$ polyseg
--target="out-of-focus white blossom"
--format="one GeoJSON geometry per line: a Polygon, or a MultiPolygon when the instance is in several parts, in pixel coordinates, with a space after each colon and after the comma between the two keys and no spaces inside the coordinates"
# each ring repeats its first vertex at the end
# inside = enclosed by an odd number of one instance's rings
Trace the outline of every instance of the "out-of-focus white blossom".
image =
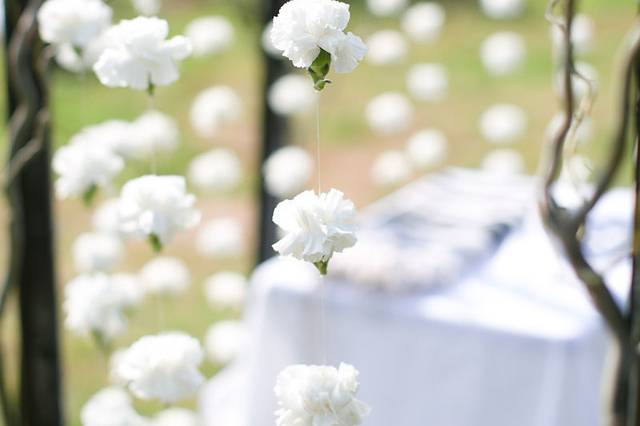
{"type": "Polygon", "coordinates": [[[164,20],[154,17],[138,17],[131,20],[124,20],[110,29],[108,47],[103,51],[93,68],[101,83],[109,87],[127,87],[137,90],[149,90],[156,86],[164,86],[172,84],[179,79],[178,61],[187,58],[191,53],[191,44],[187,38],[182,36],[176,36],[167,40],[169,29],[168,23],[164,20]]]}
{"type": "MultiPolygon", "coordinates": [[[[572,128],[571,131],[574,139],[579,143],[583,143],[592,137],[592,122],[590,117],[584,117],[577,128],[572,128]]],[[[564,121],[564,112],[557,112],[548,125],[546,134],[549,139],[555,136],[560,131],[564,121]]],[[[575,121],[571,125],[575,127],[576,126],[575,121]]]]}
{"type": "Polygon", "coordinates": [[[55,54],[54,58],[56,62],[61,68],[74,73],[78,73],[84,71],[86,68],[83,58],[75,49],[72,44],[66,43],[55,46],[55,54]]]}
{"type": "Polygon", "coordinates": [[[482,61],[485,68],[490,74],[497,76],[507,75],[518,69],[522,64],[526,55],[526,49],[523,37],[514,32],[505,31],[493,34],[483,41],[480,52],[482,61]]]}
{"type": "Polygon", "coordinates": [[[41,38],[46,42],[57,45],[69,45],[80,49],[86,47],[90,41],[96,37],[111,24],[112,12],[111,8],[101,0],[46,0],[38,10],[37,19],[41,38]]]}
{"type": "Polygon", "coordinates": [[[334,253],[339,253],[355,244],[357,240],[355,232],[356,228],[355,222],[357,213],[353,202],[345,198],[343,192],[331,188],[329,192],[318,195],[313,191],[306,191],[299,194],[292,199],[280,202],[276,207],[273,214],[273,222],[280,227],[284,234],[283,238],[274,244],[273,248],[283,256],[290,256],[313,263],[319,269],[322,274],[326,273],[328,263],[334,253]]]}
{"type": "Polygon", "coordinates": [[[341,363],[338,369],[331,366],[303,365],[291,365],[278,374],[276,385],[274,389],[278,402],[279,408],[276,412],[276,426],[301,426],[330,425],[353,426],[362,424],[362,418],[369,414],[370,408],[355,397],[359,389],[358,372],[353,366],[341,363]]]}
{"type": "Polygon", "coordinates": [[[115,235],[123,238],[127,236],[121,231],[118,209],[118,200],[114,198],[105,201],[99,206],[95,210],[92,217],[92,224],[94,229],[99,232],[115,235]]]}
{"type": "Polygon", "coordinates": [[[482,161],[482,169],[494,174],[503,175],[512,175],[525,173],[525,165],[522,156],[518,151],[511,149],[496,149],[487,154],[482,161]]]}
{"type": "Polygon", "coordinates": [[[111,285],[116,288],[122,298],[125,308],[129,309],[138,307],[144,298],[145,294],[145,289],[139,277],[133,274],[125,273],[117,273],[110,276],[111,285]]]}
{"type": "Polygon", "coordinates": [[[231,320],[217,321],[207,330],[204,342],[207,358],[212,362],[218,364],[227,364],[235,359],[241,352],[245,346],[247,332],[243,323],[239,321],[231,320]]]}
{"type": "Polygon", "coordinates": [[[400,32],[393,30],[383,30],[377,32],[370,36],[367,42],[369,49],[367,54],[367,58],[373,65],[386,65],[399,63],[407,56],[408,50],[407,43],[400,32]]]}
{"type": "Polygon", "coordinates": [[[92,335],[99,339],[100,343],[105,343],[124,332],[126,328],[126,319],[123,311],[130,306],[128,296],[122,292],[120,287],[113,285],[109,276],[100,273],[89,275],[80,275],[67,284],[64,291],[65,299],[63,305],[66,315],[65,326],[79,336],[88,337],[92,335]]]}
{"type": "Polygon", "coordinates": [[[123,186],[119,200],[118,211],[122,230],[126,233],[149,238],[154,245],[156,249],[171,241],[177,233],[192,228],[200,222],[200,213],[195,207],[196,197],[187,193],[185,177],[179,176],[168,176],[146,175],[129,181],[123,186]]]}
{"type": "Polygon", "coordinates": [[[197,413],[191,410],[176,407],[167,409],[166,409],[157,414],[153,419],[150,426],[199,426],[200,424],[197,413]]]}
{"type": "Polygon", "coordinates": [[[204,257],[225,258],[233,257],[242,253],[244,249],[244,233],[241,224],[235,219],[230,217],[226,218],[214,219],[203,225],[196,238],[196,248],[199,254],[204,257]]]}
{"type": "Polygon", "coordinates": [[[366,54],[367,48],[361,39],[350,32],[345,34],[344,31],[350,19],[349,4],[333,0],[290,0],[284,4],[273,21],[273,28],[271,34],[273,44],[277,49],[281,50],[283,55],[291,60],[294,66],[301,68],[309,68],[320,53],[321,49],[330,54],[335,71],[339,73],[352,72],[366,54]]]}
{"type": "Polygon", "coordinates": [[[269,107],[278,114],[288,116],[306,112],[317,103],[317,94],[312,85],[308,79],[298,74],[289,74],[281,77],[273,83],[269,90],[268,97],[269,107]]]}
{"type": "Polygon", "coordinates": [[[174,403],[191,396],[195,393],[203,382],[204,378],[198,369],[204,358],[203,350],[198,340],[182,332],[168,332],[155,335],[147,335],[139,339],[123,352],[115,366],[118,377],[122,377],[126,382],[129,390],[137,397],[143,399],[157,399],[164,403],[174,403]]]}
{"type": "Polygon", "coordinates": [[[133,406],[130,396],[125,390],[118,386],[112,386],[103,389],[94,394],[83,406],[80,414],[81,420],[83,426],[149,426],[148,420],[138,414],[133,406]]]}
{"type": "Polygon", "coordinates": [[[397,14],[406,8],[409,0],[367,0],[366,4],[368,8],[371,13],[377,16],[391,16],[397,14]]]}
{"type": "Polygon", "coordinates": [[[122,257],[124,248],[120,239],[113,234],[96,232],[89,232],[82,234],[75,239],[73,246],[73,256],[76,269],[81,273],[100,272],[108,272],[113,270],[118,264],[122,257]]]}
{"type": "Polygon", "coordinates": [[[270,56],[276,58],[282,58],[281,51],[275,47],[271,38],[271,33],[273,26],[273,22],[269,22],[263,30],[261,37],[261,44],[264,51],[270,56]]]}
{"type": "MultiPolygon", "coordinates": [[[[591,93],[593,97],[597,94],[598,88],[598,72],[593,66],[585,62],[575,62],[575,69],[582,77],[575,74],[571,75],[574,99],[578,102],[591,93]]],[[[556,77],[556,90],[559,97],[564,97],[564,75],[562,71],[559,71],[556,77]]]]}
{"type": "Polygon", "coordinates": [[[132,152],[135,157],[142,159],[148,159],[159,153],[167,153],[175,151],[178,147],[180,143],[180,133],[176,121],[168,115],[155,110],[148,110],[136,119],[132,124],[132,134],[134,141],[132,152]]]}
{"type": "Polygon", "coordinates": [[[88,126],[82,129],[81,135],[95,145],[99,145],[109,149],[116,154],[124,158],[128,158],[132,157],[135,151],[136,145],[138,143],[134,128],[131,123],[123,120],[109,120],[96,125],[88,126]]]}
{"type": "Polygon", "coordinates": [[[379,155],[372,166],[371,172],[371,176],[374,183],[380,186],[395,186],[410,179],[412,169],[410,163],[402,151],[396,150],[387,150],[379,155]]]}
{"type": "MultiPolygon", "coordinates": [[[[576,53],[584,53],[588,52],[592,49],[594,34],[594,24],[593,20],[590,16],[580,13],[578,13],[573,17],[571,39],[573,48],[576,53]]],[[[562,51],[564,37],[563,30],[554,25],[550,29],[553,44],[559,55],[562,51]]]]}
{"type": "Polygon", "coordinates": [[[493,19],[510,19],[519,17],[524,11],[526,4],[526,0],[480,0],[480,5],[485,15],[493,19]]]}
{"type": "Polygon", "coordinates": [[[442,100],[446,97],[448,86],[448,79],[445,67],[440,64],[423,63],[425,64],[417,64],[411,67],[408,73],[406,82],[409,93],[415,98],[422,101],[435,102],[442,100]]]}
{"type": "Polygon", "coordinates": [[[178,258],[166,256],[160,256],[151,260],[144,265],[140,271],[139,276],[142,286],[147,293],[162,296],[175,296],[181,294],[187,289],[191,282],[191,276],[189,270],[184,262],[178,258]]]}
{"type": "Polygon", "coordinates": [[[484,112],[481,117],[479,125],[480,131],[484,139],[491,143],[500,144],[504,144],[513,143],[525,134],[527,121],[525,113],[520,107],[510,104],[495,104],[484,112]]]}
{"type": "Polygon", "coordinates": [[[162,4],[161,0],[132,0],[132,3],[136,11],[140,14],[146,16],[153,16],[157,15],[160,11],[162,4]]]}
{"type": "Polygon", "coordinates": [[[444,162],[447,154],[448,145],[446,137],[441,131],[434,129],[426,129],[417,132],[411,136],[407,142],[406,149],[406,155],[416,168],[421,169],[425,169],[437,166],[444,162]]]}
{"type": "Polygon", "coordinates": [[[294,146],[289,146],[280,148],[271,154],[264,164],[263,171],[265,181],[265,185],[269,193],[279,198],[283,199],[294,195],[302,191],[305,187],[311,176],[313,169],[313,161],[307,151],[300,147],[294,146]]]}
{"type": "Polygon", "coordinates": [[[215,86],[207,89],[199,93],[193,101],[190,111],[190,121],[193,128],[200,137],[209,138],[215,136],[221,126],[225,123],[232,122],[240,118],[242,111],[242,102],[232,88],[225,86],[215,86]]]}
{"type": "Polygon", "coordinates": [[[369,125],[373,130],[382,134],[392,134],[401,132],[407,129],[411,123],[413,112],[413,107],[408,99],[400,93],[396,92],[387,92],[373,98],[366,107],[365,114],[366,119],[369,125]]]}
{"type": "Polygon", "coordinates": [[[221,52],[227,49],[233,41],[234,35],[234,30],[232,24],[225,18],[221,16],[209,16],[198,18],[189,23],[185,30],[185,36],[191,41],[194,56],[200,56],[213,55],[221,52]]]}
{"type": "Polygon", "coordinates": [[[86,201],[90,201],[95,190],[99,188],[110,188],[112,179],[117,176],[124,167],[124,161],[107,147],[95,144],[92,140],[86,138],[82,132],[72,138],[68,144],[58,149],[53,157],[52,167],[58,177],[55,183],[56,195],[62,199],[73,197],[84,197],[86,201]]]}
{"type": "Polygon", "coordinates": [[[445,22],[446,14],[444,9],[440,4],[433,2],[419,2],[410,7],[403,16],[401,24],[404,31],[413,41],[420,43],[432,42],[438,39],[441,33],[445,22]]]}
{"type": "Polygon", "coordinates": [[[238,184],[242,176],[242,167],[239,159],[233,151],[223,148],[217,148],[199,155],[192,160],[189,166],[188,173],[189,180],[199,189],[206,192],[227,192],[233,190],[238,184]]]}
{"type": "Polygon", "coordinates": [[[204,290],[206,298],[210,305],[217,308],[223,308],[237,310],[242,309],[246,298],[247,288],[247,280],[242,274],[235,272],[220,272],[213,275],[206,280],[204,284],[204,290]]]}

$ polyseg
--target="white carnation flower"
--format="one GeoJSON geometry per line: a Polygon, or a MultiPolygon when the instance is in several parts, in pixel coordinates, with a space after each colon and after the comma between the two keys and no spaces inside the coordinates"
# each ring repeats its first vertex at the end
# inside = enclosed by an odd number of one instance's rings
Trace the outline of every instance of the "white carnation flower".
{"type": "Polygon", "coordinates": [[[199,136],[206,138],[210,138],[216,135],[221,125],[238,120],[242,113],[242,102],[232,88],[225,86],[215,86],[207,89],[199,93],[193,101],[190,111],[190,121],[193,128],[199,136]]]}
{"type": "Polygon", "coordinates": [[[156,249],[171,241],[178,232],[194,227],[199,223],[200,213],[195,207],[196,197],[186,192],[186,182],[183,176],[166,176],[146,175],[129,181],[123,186],[119,200],[118,210],[122,230],[127,233],[147,237],[156,249]]]}
{"type": "Polygon", "coordinates": [[[400,12],[407,7],[408,0],[367,0],[366,4],[370,12],[375,15],[380,16],[391,16],[396,14],[400,12]]]}
{"type": "Polygon", "coordinates": [[[70,72],[77,73],[84,71],[86,68],[82,55],[69,43],[55,45],[55,54],[54,58],[57,64],[62,68],[70,72]]]}
{"type": "Polygon", "coordinates": [[[268,96],[269,107],[278,114],[288,116],[305,112],[317,103],[317,94],[310,83],[307,78],[297,74],[288,74],[275,81],[269,89],[268,96]]]}
{"type": "MultiPolygon", "coordinates": [[[[285,3],[273,21],[273,28],[271,34],[273,45],[298,68],[310,68],[323,51],[330,55],[330,60],[333,64],[336,72],[345,73],[353,71],[366,54],[367,48],[360,38],[351,33],[343,33],[350,19],[349,5],[335,0],[292,0],[285,3]]],[[[323,82],[328,70],[327,69],[316,75],[319,82],[323,82]]],[[[323,64],[329,65],[329,61],[323,58],[323,64]]],[[[322,89],[322,84],[316,88],[322,89]]]]}
{"type": "Polygon", "coordinates": [[[526,53],[526,49],[523,37],[514,32],[509,32],[508,31],[495,33],[484,40],[481,46],[481,59],[486,70],[491,74],[497,76],[507,75],[518,69],[523,63],[526,53]]]}
{"type": "Polygon", "coordinates": [[[196,392],[205,379],[198,369],[204,357],[202,348],[198,340],[182,332],[169,332],[160,334],[143,336],[122,353],[121,357],[116,364],[117,376],[125,380],[130,391],[137,397],[143,399],[157,399],[164,403],[174,403],[191,396],[196,392]]]}
{"type": "Polygon", "coordinates": [[[199,189],[206,192],[227,192],[233,190],[239,183],[242,176],[242,167],[239,159],[233,151],[223,148],[217,148],[199,155],[193,159],[189,165],[188,174],[189,180],[199,189]]]}
{"type": "Polygon", "coordinates": [[[149,110],[140,116],[132,123],[131,132],[135,142],[132,148],[132,155],[141,159],[147,159],[151,158],[158,153],[167,153],[175,151],[178,147],[180,143],[180,133],[176,121],[168,115],[155,110],[149,110]]]}
{"type": "Polygon", "coordinates": [[[162,4],[161,0],[132,0],[132,5],[133,3],[134,8],[139,14],[147,16],[153,16],[157,15],[160,11],[162,4]]]}
{"type": "Polygon", "coordinates": [[[495,19],[510,19],[519,17],[524,11],[526,4],[526,0],[480,0],[480,4],[483,11],[488,17],[495,19]]]}
{"type": "Polygon", "coordinates": [[[187,289],[191,282],[191,276],[189,270],[184,262],[177,258],[166,256],[159,256],[148,262],[143,266],[139,274],[140,281],[147,294],[151,294],[165,296],[175,296],[182,293],[187,289]]]}
{"type": "Polygon", "coordinates": [[[407,129],[411,123],[413,112],[413,107],[408,99],[400,93],[396,92],[387,92],[377,96],[368,103],[365,111],[365,115],[370,127],[375,131],[382,134],[392,134],[401,132],[407,129]]]}
{"type": "Polygon", "coordinates": [[[432,2],[421,2],[415,4],[408,9],[403,16],[401,24],[404,31],[412,40],[419,43],[432,42],[438,39],[444,26],[446,14],[444,9],[440,4],[432,2]]]}
{"type": "Polygon", "coordinates": [[[482,162],[482,169],[497,175],[511,175],[522,174],[525,169],[524,161],[521,154],[517,151],[510,149],[497,149],[488,153],[484,158],[482,162]]]}
{"type": "Polygon", "coordinates": [[[230,258],[241,254],[244,249],[244,234],[242,225],[235,219],[229,217],[212,220],[203,225],[198,234],[196,240],[196,250],[201,256],[219,258],[230,258]]]}
{"type": "Polygon", "coordinates": [[[429,102],[436,102],[446,98],[448,87],[448,79],[446,70],[444,66],[440,64],[424,63],[412,66],[408,72],[406,82],[409,93],[416,99],[429,102]]]}
{"type": "Polygon", "coordinates": [[[393,30],[382,30],[371,35],[367,41],[369,48],[367,55],[367,59],[374,65],[382,65],[397,64],[406,58],[408,51],[408,46],[403,36],[400,32],[393,30]]]}
{"type": "Polygon", "coordinates": [[[313,161],[307,151],[300,147],[294,146],[289,146],[280,148],[271,154],[262,167],[265,181],[265,185],[269,193],[277,197],[282,199],[293,196],[304,189],[311,176],[313,169],[313,161]]]}
{"type": "Polygon", "coordinates": [[[221,16],[208,16],[198,18],[189,23],[185,30],[185,36],[191,41],[194,56],[203,56],[217,54],[227,49],[233,41],[234,35],[234,30],[232,24],[225,18],[221,16]]]}
{"type": "Polygon", "coordinates": [[[130,306],[129,299],[119,286],[114,286],[109,276],[100,273],[91,275],[81,275],[69,282],[65,287],[64,293],[65,297],[63,306],[66,314],[65,326],[79,336],[87,337],[92,335],[98,339],[100,343],[106,343],[123,333],[126,329],[126,319],[123,311],[130,306]]]}
{"type": "Polygon", "coordinates": [[[78,48],[84,48],[105,29],[111,24],[112,12],[111,8],[101,0],[46,0],[38,11],[37,18],[41,38],[46,42],[58,45],[68,45],[78,48]]]}
{"type": "Polygon", "coordinates": [[[446,137],[441,131],[433,129],[425,129],[417,132],[407,140],[406,152],[409,159],[418,169],[425,169],[437,166],[444,162],[447,154],[448,145],[446,137]]]}
{"type": "Polygon", "coordinates": [[[370,408],[355,397],[359,389],[358,372],[353,366],[343,363],[337,368],[330,366],[302,365],[293,365],[284,369],[278,376],[276,385],[274,389],[278,402],[279,408],[276,412],[276,426],[305,426],[328,425],[353,426],[361,424],[363,418],[369,414],[370,408]]]}
{"type": "Polygon", "coordinates": [[[290,256],[313,263],[319,269],[322,274],[326,273],[328,263],[334,253],[338,253],[354,245],[357,240],[355,232],[356,210],[352,201],[345,199],[343,193],[335,189],[331,189],[328,193],[322,193],[318,196],[314,191],[305,191],[291,199],[280,202],[274,210],[273,219],[274,223],[280,227],[284,234],[283,238],[274,244],[273,248],[283,256],[290,256]]]}
{"type": "Polygon", "coordinates": [[[163,410],[154,417],[150,426],[201,426],[197,413],[191,410],[176,407],[163,410]]]}
{"type": "Polygon", "coordinates": [[[210,326],[206,333],[205,340],[205,348],[208,359],[212,362],[218,364],[227,364],[237,358],[244,348],[246,343],[247,332],[243,323],[239,321],[229,320],[219,321],[210,326]]]}
{"type": "Polygon", "coordinates": [[[83,426],[149,426],[148,421],[137,413],[127,392],[123,389],[117,386],[112,386],[100,390],[89,399],[82,408],[80,415],[83,426]]]}
{"type": "Polygon", "coordinates": [[[112,286],[116,288],[122,298],[124,307],[129,309],[138,307],[144,298],[145,294],[145,290],[141,281],[136,275],[125,273],[117,273],[110,276],[112,286]]]}
{"type": "Polygon", "coordinates": [[[374,182],[375,183],[380,186],[396,186],[403,182],[407,181],[411,175],[411,165],[403,152],[396,150],[389,150],[380,154],[375,161],[371,170],[371,176],[374,182]]]}
{"type": "MultiPolygon", "coordinates": [[[[595,25],[592,18],[587,15],[579,13],[574,16],[572,24],[571,40],[575,53],[585,53],[590,51],[593,47],[594,29],[595,25]]],[[[558,53],[562,53],[564,38],[564,34],[562,30],[555,25],[552,25],[550,29],[551,33],[551,38],[554,46],[558,53]]]]}
{"type": "Polygon", "coordinates": [[[209,277],[204,284],[204,290],[206,298],[210,305],[217,308],[224,308],[236,310],[242,309],[246,298],[248,284],[246,279],[242,274],[234,272],[219,272],[209,277]]]}
{"type": "Polygon", "coordinates": [[[120,239],[113,234],[93,232],[84,233],[77,237],[73,244],[73,256],[76,269],[81,273],[100,272],[108,272],[113,270],[118,264],[122,258],[124,248],[120,239]]]}
{"type": "Polygon", "coordinates": [[[177,62],[191,55],[191,45],[188,39],[182,36],[177,36],[167,40],[169,29],[168,23],[164,20],[153,17],[138,17],[131,20],[123,20],[109,31],[110,40],[107,47],[102,53],[93,68],[101,83],[109,87],[128,87],[138,90],[151,90],[156,86],[168,86],[179,79],[179,73],[177,62]]]}
{"type": "Polygon", "coordinates": [[[525,112],[519,107],[511,104],[496,104],[485,111],[481,116],[479,125],[482,136],[489,142],[497,144],[504,144],[513,143],[525,134],[527,121],[525,112]]]}
{"type": "Polygon", "coordinates": [[[112,180],[120,173],[124,166],[124,161],[107,147],[98,145],[80,133],[71,139],[68,144],[58,149],[53,157],[52,164],[53,171],[59,176],[55,183],[56,195],[62,199],[73,197],[83,197],[86,202],[91,202],[93,196],[98,188],[110,188],[112,180]]]}
{"type": "Polygon", "coordinates": [[[261,37],[261,46],[265,53],[274,58],[282,58],[281,51],[275,47],[271,39],[271,32],[273,28],[273,22],[269,22],[263,30],[261,37]]]}

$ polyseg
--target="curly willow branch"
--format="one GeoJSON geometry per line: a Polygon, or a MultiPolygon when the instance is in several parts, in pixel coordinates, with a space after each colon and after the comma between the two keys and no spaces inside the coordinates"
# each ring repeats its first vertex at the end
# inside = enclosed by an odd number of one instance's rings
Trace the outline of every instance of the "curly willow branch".
{"type": "Polygon", "coordinates": [[[639,32],[636,28],[631,34],[630,43],[623,66],[623,83],[620,95],[620,111],[613,140],[612,153],[601,176],[596,181],[594,190],[580,207],[573,211],[560,207],[553,195],[553,189],[559,178],[562,168],[563,156],[571,129],[575,127],[575,104],[572,77],[579,74],[575,72],[571,39],[572,22],[575,11],[574,0],[565,0],[564,5],[564,21],[557,23],[557,18],[553,13],[554,8],[560,4],[560,0],[552,0],[549,5],[547,17],[562,29],[563,41],[562,59],[564,115],[561,128],[553,137],[550,143],[549,167],[544,178],[543,196],[540,205],[541,214],[548,229],[558,240],[565,252],[575,272],[585,286],[592,301],[618,340],[626,345],[630,333],[628,321],[621,308],[617,305],[602,276],[596,272],[586,259],[582,248],[581,231],[584,228],[587,216],[611,184],[622,163],[629,124],[630,96],[633,72],[640,48],[639,32]]]}

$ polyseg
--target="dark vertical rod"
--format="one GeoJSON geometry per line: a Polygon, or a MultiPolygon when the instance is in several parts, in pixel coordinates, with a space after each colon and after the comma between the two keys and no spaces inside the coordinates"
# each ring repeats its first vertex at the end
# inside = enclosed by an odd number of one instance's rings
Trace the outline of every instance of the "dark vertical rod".
{"type": "Polygon", "coordinates": [[[10,131],[10,147],[8,188],[11,220],[11,275],[18,294],[20,326],[20,406],[21,426],[63,426],[63,415],[55,288],[53,215],[51,198],[48,99],[46,59],[44,48],[38,37],[36,13],[43,0],[6,0],[7,19],[16,20],[6,27],[11,31],[6,34],[7,49],[10,131]],[[33,152],[18,170],[14,168],[14,159],[26,151],[33,152]]]}
{"type": "MultiPolygon", "coordinates": [[[[272,245],[276,240],[276,228],[272,221],[273,212],[279,200],[267,192],[262,172],[262,166],[271,154],[280,147],[286,144],[289,134],[287,119],[275,113],[270,107],[267,100],[269,88],[273,82],[286,73],[287,65],[282,59],[271,57],[268,53],[261,49],[265,73],[262,88],[262,104],[263,108],[260,163],[259,194],[259,211],[257,261],[262,262],[273,256],[274,252],[272,245]]],[[[262,28],[272,21],[286,0],[263,0],[262,28]]]]}

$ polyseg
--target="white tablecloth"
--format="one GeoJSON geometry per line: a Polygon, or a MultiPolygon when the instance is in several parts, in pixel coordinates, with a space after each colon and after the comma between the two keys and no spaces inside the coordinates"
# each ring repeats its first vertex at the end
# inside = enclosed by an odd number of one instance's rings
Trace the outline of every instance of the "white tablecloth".
{"type": "MultiPolygon", "coordinates": [[[[341,362],[352,363],[361,373],[360,398],[374,408],[364,424],[368,426],[595,426],[601,424],[604,402],[600,388],[611,369],[605,367],[609,343],[606,331],[579,284],[551,246],[534,212],[530,214],[523,224],[508,237],[489,262],[454,285],[426,293],[399,295],[370,292],[354,286],[329,280],[320,288],[315,271],[298,262],[273,260],[259,267],[252,280],[252,293],[246,317],[252,334],[247,352],[202,391],[200,404],[206,426],[273,426],[276,406],[273,389],[277,373],[289,364],[326,362],[336,365],[341,362]],[[324,291],[325,325],[323,328],[320,292],[324,291]]],[[[605,234],[594,234],[595,245],[608,246],[617,238],[605,224],[627,220],[629,193],[617,192],[595,215],[605,234]]],[[[607,273],[619,298],[623,295],[629,267],[622,261],[607,273]]]]}

